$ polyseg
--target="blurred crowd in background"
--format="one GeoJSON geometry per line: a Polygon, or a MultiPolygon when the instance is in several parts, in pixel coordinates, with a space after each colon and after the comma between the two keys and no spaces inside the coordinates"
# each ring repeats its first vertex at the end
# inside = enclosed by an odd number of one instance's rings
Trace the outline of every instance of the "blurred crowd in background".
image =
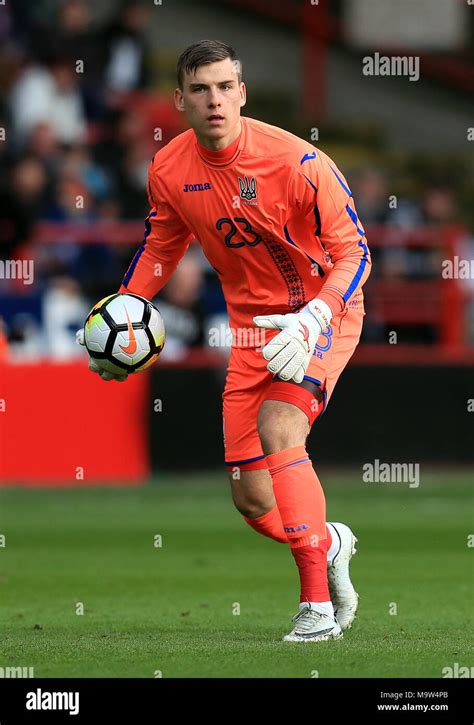
{"type": "MultiPolygon", "coordinates": [[[[94,223],[143,220],[149,211],[146,191],[148,164],[156,150],[186,127],[173,109],[169,83],[150,62],[148,26],[151,3],[129,0],[120,5],[117,12],[94,22],[88,0],[40,1],[16,0],[0,9],[0,80],[4,91],[0,103],[0,127],[6,130],[0,145],[0,260],[34,259],[34,278],[30,286],[17,279],[0,279],[0,316],[12,356],[31,360],[47,356],[62,360],[82,353],[74,343],[74,331],[81,325],[92,303],[116,290],[141,238],[131,238],[129,244],[112,245],[97,239],[95,244],[81,244],[69,233],[46,244],[34,242],[38,222],[75,223],[77,228],[94,223]],[[157,126],[161,129],[161,140],[152,132],[157,126]]],[[[404,231],[423,226],[437,228],[454,224],[463,229],[464,215],[457,192],[456,169],[426,176],[413,170],[411,193],[398,196],[395,208],[387,202],[394,189],[390,168],[381,164],[344,165],[344,158],[336,158],[350,182],[361,221],[367,227],[389,224],[404,231]]],[[[189,347],[207,345],[209,328],[226,320],[224,302],[215,273],[194,244],[157,300],[168,330],[167,356],[178,358],[189,347]]],[[[440,251],[397,246],[393,248],[373,247],[374,278],[431,278],[439,275],[440,251]]],[[[370,342],[384,342],[387,334],[383,321],[371,317],[370,308],[364,338],[370,342]]],[[[473,240],[467,231],[459,234],[459,255],[474,258],[473,240]]],[[[415,339],[427,342],[434,337],[431,330],[418,330],[415,339]]],[[[280,126],[278,117],[262,119],[280,126]]],[[[253,107],[258,112],[258,98],[253,107]]]]}

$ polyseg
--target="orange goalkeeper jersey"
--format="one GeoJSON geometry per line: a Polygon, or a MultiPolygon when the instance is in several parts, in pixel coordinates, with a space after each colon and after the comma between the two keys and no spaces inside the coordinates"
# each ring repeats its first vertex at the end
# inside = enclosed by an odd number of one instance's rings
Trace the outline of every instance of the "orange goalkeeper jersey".
{"type": "Polygon", "coordinates": [[[361,287],[368,276],[371,263],[364,230],[358,218],[351,192],[343,175],[328,156],[304,140],[280,128],[242,116],[242,131],[239,137],[223,151],[211,151],[199,144],[192,128],[181,134],[156,153],[149,169],[148,194],[151,210],[147,218],[144,240],[125,275],[121,289],[152,299],[165,284],[193,239],[198,239],[207,258],[219,276],[226,302],[232,330],[254,328],[252,316],[298,311],[315,296],[323,299],[337,315],[355,297],[361,298],[361,287]]]}

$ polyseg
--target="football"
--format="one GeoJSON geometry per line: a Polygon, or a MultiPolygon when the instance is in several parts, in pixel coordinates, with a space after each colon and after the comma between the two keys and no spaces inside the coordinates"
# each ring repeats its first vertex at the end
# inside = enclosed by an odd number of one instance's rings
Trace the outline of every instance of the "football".
{"type": "Polygon", "coordinates": [[[88,313],[84,327],[84,342],[90,356],[97,361],[102,368],[114,374],[135,373],[145,370],[156,361],[164,346],[165,340],[165,330],[163,320],[157,308],[147,299],[131,293],[117,293],[108,296],[97,303],[88,313]]]}

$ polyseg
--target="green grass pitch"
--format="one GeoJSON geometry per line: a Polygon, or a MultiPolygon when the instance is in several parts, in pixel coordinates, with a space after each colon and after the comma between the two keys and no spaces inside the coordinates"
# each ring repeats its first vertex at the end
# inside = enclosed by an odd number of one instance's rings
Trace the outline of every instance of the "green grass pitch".
{"type": "Polygon", "coordinates": [[[0,548],[0,615],[2,638],[0,666],[34,667],[35,677],[222,677],[441,677],[443,667],[472,665],[473,548],[468,545],[473,529],[472,472],[424,472],[422,466],[420,487],[410,489],[407,484],[363,483],[358,476],[329,470],[320,472],[326,493],[329,520],[349,522],[359,539],[358,552],[352,563],[353,580],[360,594],[359,616],[343,640],[316,644],[282,643],[280,638],[289,631],[298,603],[298,576],[288,547],[255,534],[233,508],[225,473],[162,477],[141,488],[56,489],[8,488],[0,489],[0,531],[5,537],[5,546],[0,548]]]}

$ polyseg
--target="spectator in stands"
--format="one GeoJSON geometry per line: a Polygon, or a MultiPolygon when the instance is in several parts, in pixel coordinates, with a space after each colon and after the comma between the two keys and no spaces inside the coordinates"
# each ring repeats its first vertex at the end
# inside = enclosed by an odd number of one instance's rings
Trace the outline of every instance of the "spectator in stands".
{"type": "Polygon", "coordinates": [[[147,82],[146,63],[146,49],[144,41],[144,35],[148,25],[150,8],[139,0],[126,0],[122,5],[117,21],[110,24],[104,33],[104,44],[107,54],[105,72],[105,82],[107,87],[113,91],[125,92],[144,88],[147,82]]]}
{"type": "Polygon", "coordinates": [[[38,28],[42,24],[49,23],[51,27],[57,14],[57,10],[58,4],[57,0],[36,0],[33,2],[30,0],[14,0],[14,2],[6,3],[4,8],[2,8],[2,13],[9,12],[11,16],[13,24],[13,37],[23,45],[28,51],[32,50],[38,28]]]}
{"type": "Polygon", "coordinates": [[[445,180],[440,179],[433,182],[426,187],[423,193],[421,202],[422,218],[422,223],[431,226],[436,226],[455,223],[459,221],[459,212],[456,199],[456,193],[454,185],[445,180]]]}
{"type": "Polygon", "coordinates": [[[86,186],[88,192],[95,201],[104,200],[110,192],[110,183],[107,175],[99,165],[93,160],[91,152],[87,146],[81,145],[77,145],[69,148],[63,153],[63,161],[61,169],[61,174],[63,178],[80,182],[86,186]]]}
{"type": "MultiPolygon", "coordinates": [[[[421,212],[421,226],[436,227],[454,224],[459,221],[459,213],[454,185],[449,183],[446,179],[434,178],[423,190],[420,206],[421,212]]],[[[437,249],[421,249],[412,251],[408,276],[422,278],[438,278],[444,254],[442,248],[437,249]]]]}
{"type": "Polygon", "coordinates": [[[47,184],[47,177],[44,166],[41,161],[31,156],[27,156],[18,160],[13,166],[10,173],[10,184],[4,186],[0,193],[0,258],[5,259],[15,257],[15,250],[20,243],[27,241],[35,222],[41,217],[43,210],[49,203],[49,196],[47,184]]]}
{"type": "Polygon", "coordinates": [[[51,359],[64,360],[81,357],[83,351],[79,350],[75,340],[75,331],[82,326],[89,309],[89,305],[82,294],[79,286],[75,280],[66,276],[51,279],[43,297],[43,319],[45,339],[45,352],[51,359]]]}
{"type": "Polygon", "coordinates": [[[86,121],[84,105],[78,82],[78,75],[75,71],[75,60],[71,57],[50,55],[47,67],[36,64],[31,64],[23,70],[11,89],[10,98],[10,108],[15,141],[21,148],[34,126],[41,122],[50,122],[60,143],[65,144],[81,143],[86,138],[86,121]]]}
{"type": "Polygon", "coordinates": [[[56,11],[53,16],[46,16],[37,20],[35,29],[31,36],[30,52],[42,63],[47,63],[50,54],[61,56],[68,55],[75,60],[82,60],[87,68],[87,77],[96,83],[102,79],[102,68],[104,56],[103,50],[99,40],[98,31],[92,27],[91,19],[90,4],[87,0],[61,0],[56,6],[56,11]]]}
{"type": "Polygon", "coordinates": [[[148,132],[144,118],[133,111],[117,111],[110,114],[111,121],[104,141],[94,149],[95,157],[100,165],[109,169],[115,181],[115,190],[120,203],[122,219],[137,219],[144,218],[149,210],[147,205],[146,196],[147,177],[150,160],[156,150],[156,146],[152,134],[148,132]]]}
{"type": "Polygon", "coordinates": [[[60,146],[56,132],[52,124],[46,121],[42,121],[32,127],[25,143],[25,151],[30,155],[42,163],[47,173],[49,182],[53,184],[56,179],[62,159],[62,150],[60,146]]]}
{"type": "Polygon", "coordinates": [[[419,225],[422,221],[421,214],[415,203],[400,197],[396,193],[394,188],[390,188],[387,176],[382,170],[372,167],[365,167],[356,171],[352,184],[354,195],[357,200],[358,215],[364,224],[391,224],[407,228],[419,225]]]}
{"type": "Polygon", "coordinates": [[[94,28],[91,21],[90,0],[66,0],[59,8],[57,25],[53,37],[53,47],[58,55],[68,55],[78,61],[82,61],[84,65],[82,72],[78,76],[79,86],[81,90],[85,113],[88,121],[100,120],[104,115],[106,100],[104,92],[104,67],[106,55],[100,29],[94,28]]]}
{"type": "Polygon", "coordinates": [[[20,312],[14,316],[9,325],[8,330],[8,357],[9,361],[18,359],[20,361],[28,360],[32,361],[40,359],[45,352],[44,345],[44,338],[41,327],[33,315],[28,313],[20,312]]]}

